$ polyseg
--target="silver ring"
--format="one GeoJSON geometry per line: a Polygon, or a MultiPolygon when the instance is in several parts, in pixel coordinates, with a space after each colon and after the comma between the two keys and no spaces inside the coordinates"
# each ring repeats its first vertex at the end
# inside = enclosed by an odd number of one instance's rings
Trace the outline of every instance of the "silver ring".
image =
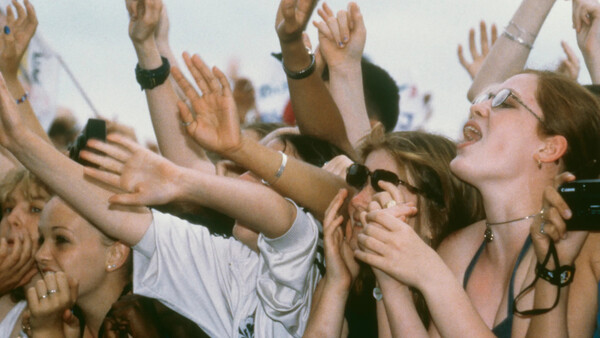
{"type": "Polygon", "coordinates": [[[48,292],[48,296],[49,295],[56,293],[58,291],[55,289],[50,289],[52,290],[48,290],[47,294],[48,292]]]}
{"type": "Polygon", "coordinates": [[[545,222],[545,221],[542,220],[540,227],[539,233],[540,232],[541,234],[545,234],[544,228],[545,222]]]}
{"type": "Polygon", "coordinates": [[[385,208],[390,208],[396,206],[397,204],[395,200],[390,200],[390,201],[386,203],[385,208]]]}
{"type": "Polygon", "coordinates": [[[49,295],[45,294],[43,295],[39,298],[40,300],[43,299],[47,298],[48,296],[49,295]]]}
{"type": "Polygon", "coordinates": [[[190,126],[193,121],[187,122],[183,122],[182,120],[181,125],[185,127],[190,126]]]}

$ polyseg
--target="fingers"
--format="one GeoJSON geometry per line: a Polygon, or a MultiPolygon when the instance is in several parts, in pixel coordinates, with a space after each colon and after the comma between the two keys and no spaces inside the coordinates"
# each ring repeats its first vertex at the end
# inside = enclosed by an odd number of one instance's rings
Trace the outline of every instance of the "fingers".
{"type": "Polygon", "coordinates": [[[343,219],[338,221],[338,213],[339,210],[343,204],[347,196],[348,192],[346,189],[340,189],[339,191],[330,203],[325,213],[325,216],[323,222],[324,232],[327,229],[337,227],[340,225],[343,219]]]}
{"type": "Polygon", "coordinates": [[[96,154],[90,151],[82,150],[79,157],[102,168],[109,171],[116,173],[122,173],[124,167],[123,163],[116,160],[112,158],[105,156],[96,154]]]}
{"type": "Polygon", "coordinates": [[[462,44],[459,44],[457,49],[457,53],[459,60],[460,64],[466,69],[468,69],[469,65],[469,64],[465,58],[464,56],[462,44]]]}
{"type": "Polygon", "coordinates": [[[361,12],[359,7],[356,3],[352,2],[348,5],[349,10],[350,20],[349,19],[350,25],[350,29],[352,32],[355,28],[364,27],[364,20],[361,12]]]}
{"type": "Polygon", "coordinates": [[[178,109],[181,120],[188,133],[189,134],[193,136],[198,124],[196,120],[195,120],[191,111],[188,106],[183,102],[178,100],[177,105],[178,109]]]}
{"type": "Polygon", "coordinates": [[[382,180],[381,179],[378,183],[378,184],[382,189],[390,195],[393,200],[399,204],[404,203],[405,201],[404,197],[400,191],[397,186],[389,182],[386,182],[382,180]]]}
{"type": "Polygon", "coordinates": [[[114,143],[129,151],[129,153],[117,147],[113,149],[114,153],[114,157],[121,161],[125,162],[131,158],[132,154],[140,150],[144,151],[148,150],[136,142],[125,136],[121,134],[117,133],[112,133],[107,136],[107,141],[114,143]]]}
{"type": "Polygon", "coordinates": [[[381,241],[375,238],[376,237],[369,236],[363,233],[362,233],[357,236],[359,246],[364,249],[375,253],[382,256],[386,249],[386,244],[381,241]]]}
{"type": "Polygon", "coordinates": [[[34,31],[38,24],[37,14],[36,14],[34,6],[31,4],[29,0],[25,0],[24,3],[27,10],[27,18],[26,23],[29,28],[33,27],[34,31]]]}
{"type": "MultiPolygon", "coordinates": [[[[106,155],[113,160],[123,163],[127,161],[132,156],[131,152],[125,150],[121,147],[94,139],[90,139],[86,144],[88,148],[96,150],[106,155]]],[[[102,160],[97,164],[102,166],[102,160]]],[[[91,152],[88,151],[89,155],[88,155],[91,159],[91,152]]],[[[82,154],[85,150],[81,152],[82,154]]]]}
{"type": "Polygon", "coordinates": [[[345,10],[340,10],[337,15],[337,20],[339,29],[340,37],[340,41],[343,45],[344,44],[348,43],[350,34],[350,30],[348,24],[348,14],[345,10]]]}
{"type": "Polygon", "coordinates": [[[491,42],[490,46],[492,46],[494,45],[496,41],[498,36],[498,32],[496,24],[492,24],[491,29],[491,42]]]}
{"type": "Polygon", "coordinates": [[[203,94],[205,94],[209,92],[209,88],[204,78],[199,70],[193,63],[191,58],[187,52],[184,52],[183,55],[184,61],[188,69],[192,75],[192,76],[196,82],[197,85],[203,94]]]}
{"type": "Polygon", "coordinates": [[[472,56],[473,59],[475,59],[480,56],[479,55],[479,54],[476,47],[475,36],[475,31],[472,27],[469,31],[469,44],[470,52],[472,56]]]}
{"type": "Polygon", "coordinates": [[[88,167],[84,167],[84,175],[92,178],[116,188],[121,188],[120,179],[119,175],[94,168],[88,167]]]}
{"type": "Polygon", "coordinates": [[[487,27],[485,21],[482,20],[480,23],[480,40],[482,52],[483,55],[487,55],[489,51],[488,42],[487,27]]]}
{"type": "Polygon", "coordinates": [[[130,193],[116,194],[110,197],[108,201],[112,204],[124,205],[137,206],[144,206],[145,204],[141,199],[141,194],[134,192],[135,193],[130,193]]]}
{"type": "MultiPolygon", "coordinates": [[[[171,69],[171,73],[176,82],[187,98],[192,101],[200,98],[200,95],[198,93],[190,83],[183,75],[177,66],[173,66],[171,69]]],[[[205,84],[196,82],[203,93],[204,91],[208,92],[208,86],[205,84]]],[[[188,66],[188,69],[193,68],[193,65],[189,64],[192,66],[188,66]]],[[[186,53],[184,53],[184,61],[185,57],[186,53]]]]}
{"type": "Polygon", "coordinates": [[[191,60],[193,64],[200,72],[204,79],[207,83],[210,91],[216,92],[220,93],[222,89],[221,85],[209,68],[199,56],[196,53],[191,60]]]}
{"type": "Polygon", "coordinates": [[[213,69],[213,73],[216,77],[222,89],[222,95],[225,96],[232,96],[232,92],[229,81],[228,80],[226,76],[218,67],[214,66],[213,69]]]}
{"type": "Polygon", "coordinates": [[[11,5],[7,5],[6,10],[6,23],[9,27],[14,28],[16,19],[11,5]]]}

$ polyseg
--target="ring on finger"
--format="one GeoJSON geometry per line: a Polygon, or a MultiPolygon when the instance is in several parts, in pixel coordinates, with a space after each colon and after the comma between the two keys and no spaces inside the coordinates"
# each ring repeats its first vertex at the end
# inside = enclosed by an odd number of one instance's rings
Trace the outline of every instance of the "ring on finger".
{"type": "Polygon", "coordinates": [[[390,200],[392,201],[387,202],[385,206],[385,208],[390,208],[396,206],[397,204],[395,200],[390,200]]]}
{"type": "Polygon", "coordinates": [[[47,294],[48,292],[48,296],[49,295],[56,293],[58,291],[55,289],[50,289],[52,290],[48,290],[47,294]]]}
{"type": "Polygon", "coordinates": [[[542,221],[540,225],[540,229],[539,231],[540,233],[545,235],[546,234],[544,230],[545,222],[546,221],[542,221]]]}
{"type": "Polygon", "coordinates": [[[182,126],[186,127],[190,125],[191,125],[192,121],[188,122],[186,122],[182,121],[181,124],[182,126]]]}
{"type": "Polygon", "coordinates": [[[48,294],[45,294],[39,297],[40,301],[42,299],[44,299],[48,297],[48,294]]]}

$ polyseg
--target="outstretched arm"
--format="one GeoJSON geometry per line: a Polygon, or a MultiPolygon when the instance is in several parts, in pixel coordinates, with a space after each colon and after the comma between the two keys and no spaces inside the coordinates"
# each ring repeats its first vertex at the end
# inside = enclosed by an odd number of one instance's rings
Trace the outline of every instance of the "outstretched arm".
{"type": "Polygon", "coordinates": [[[523,0],[523,1],[509,22],[504,33],[502,33],[492,48],[475,78],[468,92],[467,97],[471,101],[486,88],[492,84],[502,82],[523,69],[535,40],[545,20],[556,0],[523,0]]]}
{"type": "MultiPolygon", "coordinates": [[[[185,129],[181,126],[177,114],[177,106],[178,98],[171,81],[167,79],[165,82],[151,89],[145,89],[148,106],[161,153],[166,157],[178,164],[187,167],[201,170],[205,172],[214,173],[214,166],[208,159],[203,149],[186,135],[185,129]]],[[[137,55],[140,68],[146,70],[157,69],[163,64],[155,36],[159,23],[164,24],[161,20],[162,7],[162,0],[127,0],[126,4],[130,17],[129,34],[137,55]]],[[[164,36],[161,34],[161,45],[164,51],[164,36]]]]}
{"type": "MultiPolygon", "coordinates": [[[[18,79],[19,66],[23,56],[36,30],[38,23],[35,11],[33,6],[28,0],[24,0],[24,7],[16,1],[12,1],[12,6],[9,4],[6,9],[6,27],[0,35],[0,71],[3,75],[9,91],[13,97],[19,99],[18,110],[25,124],[38,135],[43,138],[46,142],[50,142],[49,138],[38,120],[28,99],[26,91],[18,79]]],[[[1,156],[7,160],[0,159],[0,174],[20,165],[9,152],[4,149],[0,149],[1,156]]]]}
{"type": "Polygon", "coordinates": [[[128,205],[160,205],[176,201],[181,202],[189,202],[212,208],[230,216],[251,229],[270,238],[276,238],[286,233],[294,222],[296,214],[296,208],[277,193],[261,184],[240,179],[218,176],[179,166],[122,136],[117,134],[107,136],[113,144],[108,144],[95,140],[89,140],[88,146],[108,156],[102,156],[82,150],[81,157],[109,171],[91,168],[86,168],[86,174],[116,188],[126,190],[125,194],[118,194],[109,198],[112,203],[128,205]]]}
{"type": "Polygon", "coordinates": [[[291,198],[300,205],[309,209],[318,219],[322,218],[329,203],[338,190],[346,185],[343,179],[316,167],[289,156],[284,164],[283,155],[241,134],[238,117],[230,86],[224,74],[216,67],[211,71],[197,55],[190,58],[185,55],[187,65],[203,95],[199,95],[175,66],[172,74],[196,111],[195,119],[183,101],[178,103],[182,119],[187,125],[188,134],[205,148],[215,152],[235,162],[270,183],[272,187],[282,195],[291,198]]]}
{"type": "Polygon", "coordinates": [[[23,121],[18,111],[15,100],[8,91],[4,79],[0,75],[0,144],[7,149],[28,169],[50,187],[53,191],[67,202],[76,210],[109,236],[116,238],[131,246],[135,245],[142,237],[152,221],[152,216],[147,208],[114,208],[109,204],[108,199],[113,193],[106,189],[90,182],[83,175],[83,166],[71,160],[62,154],[28,127],[23,121]]]}
{"type": "Polygon", "coordinates": [[[335,15],[325,2],[318,12],[323,21],[313,24],[319,29],[319,47],[329,70],[329,86],[331,94],[342,116],[348,138],[354,149],[362,138],[370,133],[371,129],[366,107],[361,66],[361,60],[366,40],[366,30],[363,19],[357,4],[352,2],[348,6],[348,11],[341,10],[335,15]]]}
{"type": "MultiPolygon", "coordinates": [[[[321,74],[314,71],[308,76],[301,79],[293,79],[288,74],[288,85],[290,93],[290,97],[297,123],[302,133],[320,138],[335,145],[354,158],[354,150],[350,142],[339,110],[321,78],[321,74]]],[[[302,34],[316,5],[317,0],[282,0],[279,6],[275,26],[279,39],[283,55],[282,63],[285,68],[294,73],[308,69],[311,63],[311,58],[302,38],[302,34]]]]}

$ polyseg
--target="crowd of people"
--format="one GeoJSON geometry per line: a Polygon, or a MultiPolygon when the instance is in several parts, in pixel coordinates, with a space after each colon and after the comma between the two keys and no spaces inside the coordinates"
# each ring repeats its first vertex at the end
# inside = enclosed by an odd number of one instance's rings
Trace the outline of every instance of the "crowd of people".
{"type": "Polygon", "coordinates": [[[467,95],[472,103],[460,142],[423,131],[392,132],[398,118],[399,89],[386,71],[363,57],[367,31],[358,5],[352,2],[337,12],[316,0],[280,0],[274,26],[281,45],[281,63],[288,80],[290,99],[286,120],[297,124],[259,124],[252,83],[244,78],[229,79],[219,68],[208,66],[198,54],[182,53],[192,79],[185,77],[169,45],[167,15],[161,0],[126,0],[130,36],[138,61],[134,77],[145,92],[159,149],[139,145],[131,129],[108,121],[107,135],[86,139],[77,151],[66,152],[65,145],[77,141],[72,121],[62,117],[47,133],[39,123],[18,76],[19,63],[38,25],[35,10],[29,0],[12,0],[0,42],[0,337],[9,337],[460,337],[471,336],[600,337],[600,235],[595,232],[568,230],[567,224],[573,213],[556,188],[572,180],[600,179],[600,3],[596,0],[572,0],[575,35],[593,84],[578,85],[579,63],[569,46],[563,45],[567,58],[556,71],[523,69],[537,35],[556,0],[523,0],[501,34],[481,23],[481,50],[477,49],[474,29],[470,33],[470,61],[459,46],[459,61],[474,79],[467,95]],[[313,47],[304,32],[315,11],[319,43],[313,47]]]}

